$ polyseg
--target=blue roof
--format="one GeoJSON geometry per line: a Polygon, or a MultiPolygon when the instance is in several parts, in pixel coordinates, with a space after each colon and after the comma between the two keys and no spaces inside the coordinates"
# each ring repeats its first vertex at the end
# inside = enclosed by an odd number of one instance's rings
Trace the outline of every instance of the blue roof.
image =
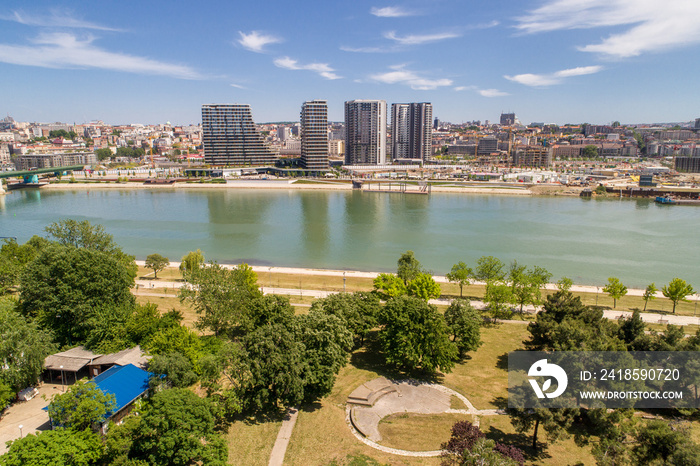
{"type": "Polygon", "coordinates": [[[126,406],[149,389],[149,380],[152,374],[131,364],[123,366],[114,366],[97,376],[92,380],[103,392],[113,394],[116,399],[116,408],[110,415],[114,414],[126,406]]]}

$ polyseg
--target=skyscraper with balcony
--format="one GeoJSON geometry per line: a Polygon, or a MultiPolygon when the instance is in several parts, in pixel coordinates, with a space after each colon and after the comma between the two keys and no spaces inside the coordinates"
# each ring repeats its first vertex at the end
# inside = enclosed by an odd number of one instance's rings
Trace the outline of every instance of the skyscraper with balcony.
{"type": "Polygon", "coordinates": [[[386,164],[386,137],[387,115],[386,102],[382,100],[354,100],[345,102],[345,165],[370,164],[386,164]]]}
{"type": "Polygon", "coordinates": [[[301,151],[301,164],[304,169],[328,169],[328,156],[329,152],[328,139],[327,101],[323,100],[313,100],[305,102],[302,106],[300,115],[301,151]]]}
{"type": "Polygon", "coordinates": [[[205,162],[212,165],[222,166],[229,165],[269,165],[274,163],[278,154],[271,149],[257,129],[253,121],[250,106],[246,104],[204,104],[202,108],[202,123],[204,154],[205,162]]]}
{"type": "Polygon", "coordinates": [[[392,107],[392,160],[403,159],[426,160],[432,155],[432,103],[394,103],[392,107]]]}

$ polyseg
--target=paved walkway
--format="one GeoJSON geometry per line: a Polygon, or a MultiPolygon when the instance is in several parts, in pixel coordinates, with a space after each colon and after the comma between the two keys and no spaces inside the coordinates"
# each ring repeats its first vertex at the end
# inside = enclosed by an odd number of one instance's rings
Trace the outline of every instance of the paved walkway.
{"type": "MultiPolygon", "coordinates": [[[[671,324],[684,326],[689,325],[700,325],[700,317],[668,314],[645,313],[641,313],[641,317],[644,322],[653,323],[671,324]]],[[[169,297],[175,297],[175,294],[161,294],[157,293],[158,288],[176,289],[183,286],[183,282],[168,281],[136,280],[138,287],[133,294],[169,297]]],[[[338,292],[332,291],[309,290],[296,288],[287,288],[261,287],[263,294],[272,294],[319,298],[324,298],[338,292]]],[[[631,312],[611,310],[604,310],[604,316],[609,319],[616,320],[621,316],[631,316],[631,312]]],[[[429,303],[437,305],[449,305],[452,301],[448,299],[430,299],[429,303]]],[[[486,307],[483,301],[474,300],[470,301],[471,305],[477,309],[482,309],[486,307]]],[[[537,311],[533,306],[529,305],[523,309],[529,313],[537,311]]],[[[521,321],[506,321],[508,322],[521,323],[521,321]]],[[[522,321],[522,323],[530,323],[527,321],[522,321]]]]}
{"type": "Polygon", "coordinates": [[[298,415],[298,409],[294,408],[290,408],[283,421],[275,443],[273,447],[269,461],[268,466],[282,466],[286,452],[298,415]]]}
{"type": "Polygon", "coordinates": [[[439,450],[417,452],[386,447],[377,443],[383,439],[379,431],[379,424],[382,419],[392,414],[403,413],[435,414],[452,413],[481,416],[491,416],[503,414],[501,410],[477,410],[466,397],[459,393],[442,385],[421,382],[413,380],[390,381],[381,377],[366,383],[359,387],[350,395],[346,408],[346,420],[354,435],[362,442],[378,450],[397,455],[419,457],[429,457],[438,456],[443,452],[439,450]],[[454,395],[464,403],[466,409],[451,409],[451,400],[454,395]],[[367,388],[377,390],[369,394],[367,388]],[[367,403],[361,400],[371,400],[371,406],[367,403]]]}
{"type": "Polygon", "coordinates": [[[25,436],[28,434],[50,429],[48,412],[43,410],[49,403],[51,398],[54,394],[61,393],[62,389],[61,385],[47,384],[43,384],[38,387],[39,394],[30,400],[25,402],[16,402],[0,414],[0,455],[6,452],[6,442],[20,438],[20,431],[19,426],[22,425],[21,435],[25,436]],[[43,394],[47,399],[42,398],[43,394]]]}

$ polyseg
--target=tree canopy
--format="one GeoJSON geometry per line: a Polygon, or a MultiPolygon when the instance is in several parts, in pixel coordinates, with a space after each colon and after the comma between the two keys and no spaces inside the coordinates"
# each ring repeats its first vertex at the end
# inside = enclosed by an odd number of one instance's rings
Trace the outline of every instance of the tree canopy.
{"type": "Polygon", "coordinates": [[[406,370],[420,369],[427,372],[434,372],[439,369],[443,372],[450,372],[454,366],[454,362],[457,356],[457,349],[453,343],[449,341],[448,328],[444,318],[438,311],[436,307],[419,298],[406,296],[399,296],[389,300],[380,312],[379,322],[383,326],[379,336],[387,363],[391,364],[406,370]]]}
{"type": "Polygon", "coordinates": [[[448,307],[445,312],[444,317],[453,341],[457,347],[459,356],[463,357],[467,352],[476,350],[482,344],[481,337],[481,327],[483,323],[483,319],[480,312],[473,307],[467,300],[455,299],[448,307]]]}
{"type": "Polygon", "coordinates": [[[37,258],[26,266],[20,281],[20,308],[25,316],[36,317],[41,326],[54,331],[59,344],[75,343],[84,341],[86,337],[85,322],[100,309],[108,306],[133,305],[135,297],[129,292],[134,283],[135,271],[125,265],[112,254],[94,249],[68,247],[54,244],[46,247],[37,258]]]}
{"type": "Polygon", "coordinates": [[[257,274],[246,264],[241,264],[232,269],[224,267],[213,261],[209,266],[202,267],[186,274],[189,286],[185,286],[180,289],[180,300],[191,302],[195,310],[199,316],[196,324],[198,328],[211,330],[217,335],[230,333],[236,331],[245,323],[247,306],[255,299],[263,295],[257,286],[257,274]]]}
{"type": "Polygon", "coordinates": [[[3,369],[0,373],[0,382],[5,384],[12,389],[14,393],[36,383],[43,369],[44,361],[47,356],[55,351],[57,347],[53,343],[51,334],[45,330],[39,329],[36,323],[28,321],[15,310],[15,302],[9,299],[0,299],[0,365],[3,369]]]}
{"type": "Polygon", "coordinates": [[[141,421],[135,428],[133,443],[130,448],[129,457],[145,460],[150,464],[165,465],[192,465],[196,464],[225,465],[228,453],[225,441],[216,430],[217,420],[214,407],[209,399],[201,398],[189,390],[176,388],[161,391],[152,396],[149,404],[140,417],[141,421]]]}
{"type": "Polygon", "coordinates": [[[457,283],[460,288],[460,299],[463,295],[463,287],[469,284],[473,274],[472,269],[465,264],[466,263],[460,261],[452,267],[451,271],[445,276],[450,282],[457,283]]]}
{"type": "Polygon", "coordinates": [[[35,435],[31,433],[11,443],[7,452],[0,457],[0,466],[83,466],[96,465],[102,459],[103,453],[102,443],[98,435],[87,430],[79,431],[68,429],[59,428],[52,430],[47,430],[35,435]]]}
{"type": "Polygon", "coordinates": [[[614,308],[616,307],[616,301],[626,295],[628,291],[626,285],[622,284],[618,278],[614,277],[608,277],[608,283],[602,290],[610,296],[613,300],[614,308]]]}
{"type": "Polygon", "coordinates": [[[677,303],[681,301],[685,301],[686,297],[694,293],[693,287],[680,278],[675,278],[666,286],[662,287],[662,294],[673,302],[673,313],[675,314],[677,303]]]}
{"type": "Polygon", "coordinates": [[[161,271],[167,267],[170,263],[168,258],[156,253],[146,256],[145,267],[154,270],[154,278],[157,279],[157,272],[161,271]]]}
{"type": "Polygon", "coordinates": [[[397,276],[403,280],[406,285],[417,277],[421,273],[425,273],[419,261],[414,257],[414,252],[409,250],[402,254],[397,263],[397,276]]]}
{"type": "Polygon", "coordinates": [[[67,392],[55,395],[48,407],[49,416],[53,425],[80,430],[90,429],[104,422],[116,407],[116,400],[113,394],[106,394],[92,381],[78,381],[70,386],[67,392]]]}

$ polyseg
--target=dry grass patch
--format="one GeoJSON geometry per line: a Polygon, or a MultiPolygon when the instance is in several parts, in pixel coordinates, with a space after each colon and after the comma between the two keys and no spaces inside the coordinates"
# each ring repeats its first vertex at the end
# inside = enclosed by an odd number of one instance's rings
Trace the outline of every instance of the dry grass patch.
{"type": "Polygon", "coordinates": [[[480,430],[485,433],[487,438],[500,442],[513,445],[525,451],[527,465],[571,465],[579,463],[592,466],[595,462],[589,447],[578,447],[572,437],[552,443],[547,442],[546,446],[542,446],[542,442],[546,442],[546,433],[541,430],[538,436],[538,443],[540,443],[540,451],[536,455],[531,448],[532,440],[532,431],[525,433],[517,433],[511,424],[509,416],[505,415],[497,416],[480,416],[480,430]]]}
{"type": "MultiPolygon", "coordinates": [[[[158,272],[158,276],[157,280],[162,281],[182,281],[182,276],[178,267],[166,267],[166,268],[158,272]]],[[[152,269],[146,268],[138,265],[137,277],[138,279],[149,280],[154,280],[154,273],[152,269]]]]}
{"type": "Polygon", "coordinates": [[[502,402],[507,400],[507,353],[523,348],[523,340],[529,336],[526,325],[505,323],[482,328],[482,337],[483,345],[476,351],[470,352],[467,359],[456,365],[453,372],[444,376],[444,385],[455,390],[465,396],[478,409],[490,409],[502,407],[502,402]]]}
{"type": "Polygon", "coordinates": [[[236,465],[264,466],[268,464],[271,452],[281,426],[282,421],[276,421],[260,422],[256,423],[241,420],[235,422],[230,426],[226,437],[229,448],[229,452],[228,463],[236,465]]]}
{"type": "Polygon", "coordinates": [[[474,422],[473,416],[464,414],[429,414],[407,413],[398,413],[386,417],[380,421],[379,431],[382,436],[381,444],[388,447],[412,451],[426,451],[439,450],[442,444],[448,441],[451,435],[451,428],[457,422],[468,420],[474,422]]]}
{"type": "Polygon", "coordinates": [[[179,299],[175,296],[171,297],[155,296],[150,296],[146,294],[138,295],[135,296],[137,304],[143,304],[152,303],[156,305],[161,313],[165,313],[173,309],[180,311],[183,315],[183,324],[190,328],[194,328],[194,322],[197,320],[198,316],[192,307],[187,303],[181,303],[179,299]]]}

